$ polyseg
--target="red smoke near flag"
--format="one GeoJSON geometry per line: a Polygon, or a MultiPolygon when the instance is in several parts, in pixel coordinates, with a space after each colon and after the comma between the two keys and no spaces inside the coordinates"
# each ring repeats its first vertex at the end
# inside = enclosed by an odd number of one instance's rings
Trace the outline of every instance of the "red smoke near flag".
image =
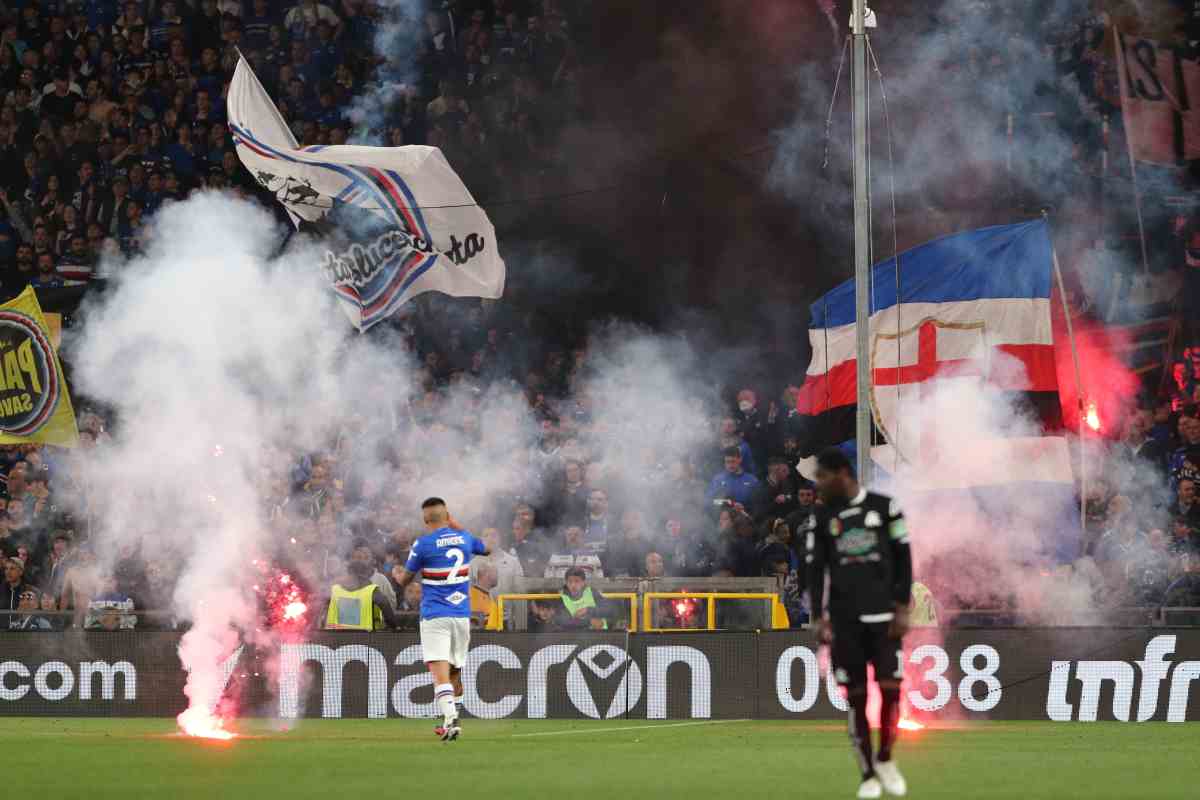
{"type": "Polygon", "coordinates": [[[1079,360],[1080,378],[1085,396],[1081,405],[1075,374],[1071,348],[1059,293],[1054,290],[1051,304],[1056,364],[1063,425],[1066,430],[1078,431],[1083,413],[1091,434],[1117,439],[1123,432],[1122,421],[1135,403],[1140,386],[1138,376],[1121,360],[1120,353],[1128,349],[1129,335],[1124,331],[1074,313],[1071,320],[1079,360]]]}

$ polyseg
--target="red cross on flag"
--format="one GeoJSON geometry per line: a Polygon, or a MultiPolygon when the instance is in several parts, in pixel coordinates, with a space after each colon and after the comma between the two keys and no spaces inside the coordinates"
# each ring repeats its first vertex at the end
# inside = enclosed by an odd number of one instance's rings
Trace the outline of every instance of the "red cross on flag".
{"type": "MultiPolygon", "coordinates": [[[[1050,308],[1052,255],[1047,223],[1040,221],[969,231],[929,242],[900,255],[899,285],[893,259],[874,267],[871,324],[872,415],[881,440],[905,463],[929,463],[947,446],[970,432],[955,430],[955,421],[969,416],[973,403],[983,410],[992,394],[1057,392],[1058,386],[1050,308]]],[[[797,404],[804,431],[803,452],[852,439],[856,400],[856,349],[854,289],[852,280],[832,290],[811,306],[810,343],[813,355],[797,404]]]]}

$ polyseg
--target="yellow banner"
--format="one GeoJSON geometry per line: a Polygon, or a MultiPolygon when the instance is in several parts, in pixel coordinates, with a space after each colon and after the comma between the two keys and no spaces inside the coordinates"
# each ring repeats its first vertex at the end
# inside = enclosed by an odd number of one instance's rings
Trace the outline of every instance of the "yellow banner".
{"type": "Polygon", "coordinates": [[[50,339],[52,345],[56,351],[59,349],[61,341],[62,314],[55,312],[43,312],[43,316],[50,339]]]}
{"type": "Polygon", "coordinates": [[[73,448],[79,442],[76,420],[63,374],[48,327],[33,289],[28,286],[17,298],[0,306],[0,444],[37,442],[73,448]]]}

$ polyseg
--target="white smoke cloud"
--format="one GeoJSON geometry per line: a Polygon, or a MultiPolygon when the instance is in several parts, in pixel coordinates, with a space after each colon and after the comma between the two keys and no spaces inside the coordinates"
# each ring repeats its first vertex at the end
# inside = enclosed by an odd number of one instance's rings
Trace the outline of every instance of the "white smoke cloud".
{"type": "MultiPolygon", "coordinates": [[[[354,532],[338,531],[335,519],[308,521],[298,514],[269,518],[302,455],[332,452],[332,478],[370,482],[380,491],[368,527],[381,532],[419,528],[419,501],[433,494],[446,497],[458,519],[476,530],[558,477],[530,462],[543,422],[518,387],[503,380],[484,387],[470,378],[451,383],[427,409],[424,405],[426,374],[398,342],[382,330],[363,337],[348,327],[323,282],[316,243],[301,239],[276,258],[279,232],[270,213],[251,203],[215,193],[201,193],[160,210],[146,234],[144,255],[110,266],[115,285],[87,309],[69,344],[79,391],[115,412],[112,440],[92,452],[95,548],[109,569],[121,553],[179,565],[171,609],[191,626],[180,647],[192,707],[215,708],[226,680],[220,665],[241,640],[269,644],[252,586],[261,578],[252,562],[283,550],[308,556],[289,556],[319,591],[337,577],[338,561],[325,561],[325,551],[343,549],[354,532]]],[[[682,340],[661,340],[644,331],[615,324],[598,335],[582,387],[596,401],[598,428],[586,443],[616,476],[645,469],[645,453],[688,453],[707,431],[695,358],[682,340]]]]}

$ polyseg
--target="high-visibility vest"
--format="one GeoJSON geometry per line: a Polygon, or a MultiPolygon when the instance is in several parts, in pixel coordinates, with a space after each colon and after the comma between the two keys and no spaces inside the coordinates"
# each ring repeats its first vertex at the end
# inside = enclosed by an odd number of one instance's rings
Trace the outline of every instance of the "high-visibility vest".
{"type": "MultiPolygon", "coordinates": [[[[578,599],[573,599],[566,592],[561,593],[561,598],[569,615],[573,618],[580,609],[590,608],[595,609],[597,606],[591,587],[586,587],[578,599]]],[[[603,628],[607,630],[608,626],[607,621],[603,621],[603,628]]]]}
{"type": "Polygon", "coordinates": [[[932,593],[924,584],[913,581],[911,589],[911,608],[909,620],[910,625],[917,626],[938,626],[936,607],[932,593]]]}
{"type": "Polygon", "coordinates": [[[332,586],[325,628],[330,629],[371,631],[375,629],[377,622],[381,622],[382,614],[375,611],[373,597],[376,587],[372,582],[354,591],[347,590],[338,584],[332,586]]]}

